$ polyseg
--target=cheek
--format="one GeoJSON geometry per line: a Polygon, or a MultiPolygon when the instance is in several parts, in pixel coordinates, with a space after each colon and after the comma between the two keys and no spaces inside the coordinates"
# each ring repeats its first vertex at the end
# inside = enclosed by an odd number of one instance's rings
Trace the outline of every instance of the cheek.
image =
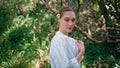
{"type": "Polygon", "coordinates": [[[62,29],[66,29],[67,25],[66,22],[62,21],[60,22],[60,26],[62,29]]]}
{"type": "Polygon", "coordinates": [[[63,21],[61,22],[62,26],[65,26],[63,27],[67,26],[67,22],[66,21],[63,21]]]}
{"type": "Polygon", "coordinates": [[[62,24],[62,26],[65,30],[67,27],[67,25],[66,24],[62,24]]]}

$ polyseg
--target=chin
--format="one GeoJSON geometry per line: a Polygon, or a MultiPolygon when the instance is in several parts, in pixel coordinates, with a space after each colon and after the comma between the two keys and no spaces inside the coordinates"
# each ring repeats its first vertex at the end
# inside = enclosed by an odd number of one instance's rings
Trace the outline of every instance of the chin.
{"type": "Polygon", "coordinates": [[[68,33],[72,32],[72,30],[67,30],[68,33]]]}

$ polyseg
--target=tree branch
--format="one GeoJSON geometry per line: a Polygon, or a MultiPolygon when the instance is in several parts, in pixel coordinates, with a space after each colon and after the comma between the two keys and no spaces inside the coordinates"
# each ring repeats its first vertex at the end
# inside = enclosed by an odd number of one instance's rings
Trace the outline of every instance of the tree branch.
{"type": "Polygon", "coordinates": [[[91,41],[94,43],[105,43],[106,41],[107,40],[99,41],[97,40],[92,38],[90,35],[83,31],[82,30],[79,26],[75,25],[76,28],[86,37],[91,41]]]}
{"type": "Polygon", "coordinates": [[[120,43],[120,40],[111,40],[107,39],[103,40],[97,40],[93,38],[88,34],[82,30],[79,26],[75,25],[75,29],[76,27],[84,36],[88,38],[88,40],[92,41],[93,43],[98,44],[111,43],[120,43]]]}
{"type": "Polygon", "coordinates": [[[120,36],[117,36],[109,35],[110,38],[119,39],[120,39],[120,36]]]}
{"type": "Polygon", "coordinates": [[[113,30],[120,31],[120,28],[119,28],[107,27],[107,30],[113,30]]]}

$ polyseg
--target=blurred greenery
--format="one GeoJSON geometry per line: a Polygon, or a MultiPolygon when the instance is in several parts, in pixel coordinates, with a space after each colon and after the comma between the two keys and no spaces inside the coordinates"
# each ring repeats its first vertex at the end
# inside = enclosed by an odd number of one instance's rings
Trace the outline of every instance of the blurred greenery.
{"type": "Polygon", "coordinates": [[[76,24],[86,33],[91,37],[98,40],[108,40],[103,43],[97,43],[93,41],[83,33],[79,30],[75,28],[71,34],[70,32],[70,36],[76,39],[84,40],[85,44],[85,48],[86,48],[84,60],[81,62],[83,68],[120,68],[120,17],[120,1],[118,0],[103,0],[105,1],[99,0],[64,0],[64,2],[59,0],[60,1],[54,0],[0,0],[0,68],[46,68],[50,68],[49,56],[50,39],[52,34],[54,34],[56,26],[57,26],[57,10],[61,9],[62,6],[70,6],[74,8],[76,12],[77,16],[77,22],[76,24]],[[106,28],[109,27],[108,29],[106,28]],[[113,42],[108,42],[111,41],[113,42]]]}

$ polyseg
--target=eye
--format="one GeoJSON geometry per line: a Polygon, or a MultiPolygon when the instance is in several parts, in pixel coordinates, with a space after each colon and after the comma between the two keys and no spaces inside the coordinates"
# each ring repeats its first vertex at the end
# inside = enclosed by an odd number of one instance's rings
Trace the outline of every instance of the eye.
{"type": "Polygon", "coordinates": [[[75,22],[75,19],[73,17],[72,22],[75,22]]]}
{"type": "Polygon", "coordinates": [[[65,18],[65,21],[68,22],[69,22],[69,18],[65,18]]]}

